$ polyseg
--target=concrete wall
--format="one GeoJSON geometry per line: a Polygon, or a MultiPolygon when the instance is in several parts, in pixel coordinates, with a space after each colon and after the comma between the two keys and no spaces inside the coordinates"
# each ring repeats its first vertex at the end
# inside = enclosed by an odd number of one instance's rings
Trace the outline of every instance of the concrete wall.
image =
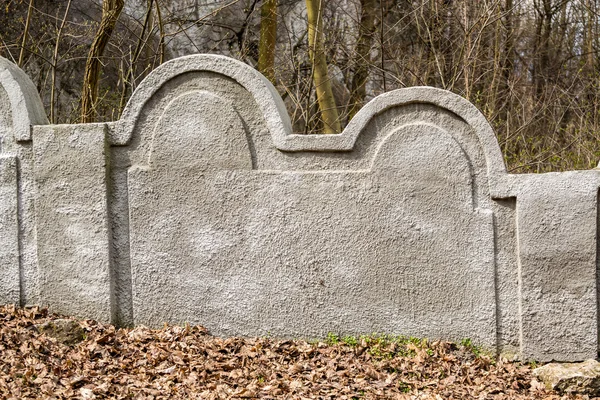
{"type": "Polygon", "coordinates": [[[45,304],[55,311],[126,325],[201,324],[217,335],[271,335],[285,337],[324,337],[329,331],[341,334],[385,333],[457,340],[468,338],[494,351],[527,359],[580,360],[598,355],[597,243],[599,172],[595,170],[534,175],[508,175],[493,130],[478,110],[463,98],[437,88],[417,87],[382,94],[365,106],[340,135],[294,135],[281,98],[265,78],[247,65],[221,56],[197,55],[172,60],[154,71],[135,91],[119,122],[48,126],[38,96],[28,78],[10,62],[0,59],[0,303],[45,304]]]}

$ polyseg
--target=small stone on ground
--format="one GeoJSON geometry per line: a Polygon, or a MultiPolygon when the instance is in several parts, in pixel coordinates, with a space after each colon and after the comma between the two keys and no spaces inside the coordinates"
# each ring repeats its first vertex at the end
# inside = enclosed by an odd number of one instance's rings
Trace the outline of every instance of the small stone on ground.
{"type": "Polygon", "coordinates": [[[578,363],[551,363],[538,368],[533,371],[533,375],[542,381],[545,385],[546,389],[553,390],[563,393],[575,393],[593,396],[600,396],[600,362],[591,359],[584,362],[578,363]]]}
{"type": "Polygon", "coordinates": [[[67,319],[56,319],[43,323],[34,325],[38,332],[54,338],[61,343],[68,345],[73,345],[84,340],[84,331],[80,324],[76,321],[67,319]]]}

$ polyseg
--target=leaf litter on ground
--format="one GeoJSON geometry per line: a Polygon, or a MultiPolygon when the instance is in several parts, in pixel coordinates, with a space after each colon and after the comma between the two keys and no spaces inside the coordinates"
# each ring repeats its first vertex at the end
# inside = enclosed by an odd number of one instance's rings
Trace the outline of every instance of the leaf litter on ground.
{"type": "Polygon", "coordinates": [[[269,338],[221,338],[212,336],[201,326],[165,326],[161,329],[152,329],[142,326],[131,329],[120,329],[91,320],[77,321],[84,331],[83,340],[74,344],[65,344],[35,327],[63,317],[38,307],[22,308],[3,305],[0,309],[0,399],[225,399],[240,398],[283,399],[569,399],[589,399],[578,395],[560,395],[546,389],[531,376],[531,366],[492,357],[483,353],[467,340],[460,344],[378,335],[341,338],[332,334],[322,341],[284,340],[269,338]]]}

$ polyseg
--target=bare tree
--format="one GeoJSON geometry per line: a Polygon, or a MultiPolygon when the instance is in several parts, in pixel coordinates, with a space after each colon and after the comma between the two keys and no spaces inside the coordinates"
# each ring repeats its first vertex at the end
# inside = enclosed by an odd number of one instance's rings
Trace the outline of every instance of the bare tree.
{"type": "Polygon", "coordinates": [[[368,78],[369,68],[371,64],[371,50],[373,38],[375,31],[375,19],[377,0],[361,0],[361,14],[358,38],[355,53],[355,70],[352,79],[349,117],[352,118],[362,106],[366,95],[366,83],[368,78]]]}
{"type": "Polygon", "coordinates": [[[152,13],[154,8],[154,0],[148,0],[146,12],[142,26],[142,30],[137,43],[130,62],[129,67],[123,79],[123,84],[119,106],[120,113],[122,112],[126,104],[132,83],[131,83],[134,73],[134,69],[146,40],[146,33],[150,26],[152,13]]]}
{"type": "Polygon", "coordinates": [[[332,89],[331,82],[329,78],[327,62],[323,42],[323,33],[322,0],[306,0],[308,23],[308,30],[309,50],[312,67],[312,73],[318,101],[321,118],[323,125],[323,133],[339,133],[341,130],[341,126],[332,89]]]}
{"type": "Polygon", "coordinates": [[[55,102],[56,98],[55,94],[56,90],[56,80],[57,64],[59,60],[59,46],[69,12],[71,6],[72,0],[68,0],[68,1],[64,15],[61,21],[60,26],[57,31],[55,45],[52,60],[51,70],[52,72],[52,78],[50,100],[50,115],[49,119],[51,123],[56,123],[55,106],[55,102]]]}
{"type": "Polygon", "coordinates": [[[117,0],[55,0],[51,1],[9,0],[0,13],[0,54],[20,64],[37,86],[54,123],[71,123],[90,113],[88,120],[115,120],[139,81],[167,58],[193,53],[219,53],[242,60],[269,75],[287,105],[295,133],[338,133],[367,100],[383,92],[412,85],[429,85],[447,89],[469,98],[493,124],[510,172],[539,172],[596,167],[600,154],[600,73],[598,34],[598,0],[489,0],[477,2],[460,0],[261,0],[235,0],[202,3],[194,0],[130,0],[112,28],[103,9],[117,0]],[[94,52],[86,53],[92,41],[94,52]],[[78,105],[88,105],[83,114],[78,105]],[[115,29],[110,36],[104,28],[115,29]]]}
{"type": "Polygon", "coordinates": [[[261,7],[261,19],[260,34],[258,56],[258,70],[264,74],[271,82],[275,83],[275,72],[274,67],[276,42],[277,36],[277,0],[263,0],[263,3],[261,7]]]}
{"type": "Polygon", "coordinates": [[[102,65],[100,60],[110,39],[120,14],[124,6],[124,0],[103,0],[102,7],[102,17],[100,25],[89,52],[86,64],[81,99],[81,122],[93,122],[96,117],[96,105],[98,94],[98,87],[102,65]]]}
{"type": "Polygon", "coordinates": [[[25,27],[24,27],[21,45],[19,56],[17,64],[18,66],[22,66],[23,64],[24,57],[27,39],[29,31],[32,14],[33,8],[33,0],[30,0],[27,12],[25,27]]]}

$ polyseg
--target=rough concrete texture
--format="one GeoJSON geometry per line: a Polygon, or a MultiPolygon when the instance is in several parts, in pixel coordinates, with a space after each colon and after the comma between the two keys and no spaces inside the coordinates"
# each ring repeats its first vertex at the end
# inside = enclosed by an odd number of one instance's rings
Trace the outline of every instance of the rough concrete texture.
{"type": "Polygon", "coordinates": [[[597,308],[590,306],[596,302],[596,246],[597,179],[590,179],[583,174],[569,173],[546,174],[529,177],[527,186],[520,192],[517,200],[519,259],[521,282],[522,353],[531,357],[548,360],[565,358],[561,356],[570,349],[570,359],[579,360],[597,351],[597,308]],[[544,339],[549,336],[555,339],[551,344],[544,339]]]}
{"type": "Polygon", "coordinates": [[[532,374],[546,385],[547,390],[556,390],[561,393],[582,394],[593,396],[600,396],[600,363],[594,359],[590,359],[580,363],[551,363],[535,369],[532,374]]]}
{"type": "Polygon", "coordinates": [[[18,237],[17,183],[17,166],[16,158],[11,156],[0,156],[0,264],[2,273],[0,276],[0,302],[3,304],[20,304],[19,252],[18,237]]]}
{"type": "MultiPolygon", "coordinates": [[[[379,332],[459,340],[467,337],[491,350],[525,359],[570,361],[594,357],[598,351],[597,244],[599,170],[537,175],[507,175],[496,138],[488,122],[473,105],[451,92],[421,86],[382,94],[365,106],[340,135],[294,135],[281,99],[267,79],[245,64],[222,56],[198,55],[172,60],[155,70],[136,90],[119,121],[104,124],[34,127],[35,168],[27,173],[35,182],[37,250],[40,277],[36,282],[20,279],[21,291],[40,286],[41,301],[53,309],[121,324],[198,323],[219,335],[268,335],[302,337],[379,332]]],[[[14,269],[2,269],[1,285],[14,286],[14,269]]],[[[11,238],[11,230],[2,228],[2,242],[11,238]]],[[[0,107],[0,119],[11,113],[0,107]]]]}
{"type": "Polygon", "coordinates": [[[36,217],[41,296],[43,302],[52,306],[55,311],[81,317],[90,316],[106,321],[112,317],[111,306],[110,247],[107,216],[105,124],[88,124],[76,126],[60,125],[34,127],[34,142],[36,197],[36,217]]]}
{"type": "MultiPolygon", "coordinates": [[[[13,277],[12,287],[19,287],[18,297],[14,297],[14,290],[10,291],[10,296],[2,301],[24,305],[40,302],[39,293],[39,281],[36,248],[35,216],[34,207],[33,161],[31,135],[31,126],[48,124],[43,106],[35,86],[24,72],[7,60],[0,56],[0,157],[14,158],[16,175],[17,237],[13,235],[14,227],[9,225],[0,227],[2,238],[2,247],[10,247],[10,241],[16,240],[18,247],[18,257],[11,260],[12,264],[5,258],[0,265],[0,280],[4,280],[6,275],[13,277]],[[16,283],[13,273],[14,269],[18,271],[16,283]],[[5,235],[11,235],[12,239],[4,241],[5,235]]],[[[3,199],[2,209],[8,208],[3,199]]],[[[4,291],[0,291],[0,297],[4,295],[4,291]]],[[[5,188],[12,193],[12,189],[5,188]]]]}

